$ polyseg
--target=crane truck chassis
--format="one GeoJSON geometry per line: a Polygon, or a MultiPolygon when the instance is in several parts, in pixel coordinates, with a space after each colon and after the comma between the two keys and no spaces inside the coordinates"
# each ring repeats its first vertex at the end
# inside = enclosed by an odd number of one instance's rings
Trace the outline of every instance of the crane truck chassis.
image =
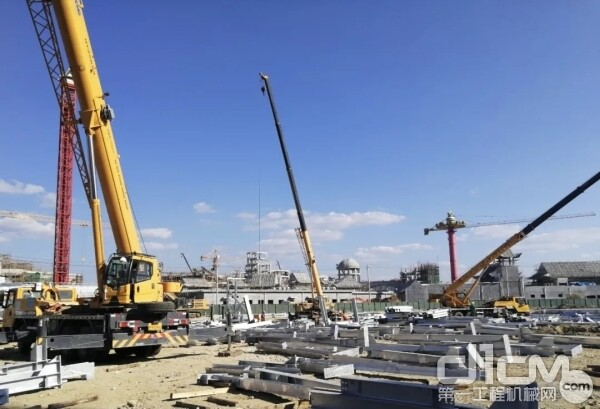
{"type": "Polygon", "coordinates": [[[64,352],[67,357],[79,360],[96,360],[107,354],[114,348],[116,354],[123,356],[134,354],[139,357],[149,357],[157,354],[163,345],[180,346],[188,343],[189,319],[187,313],[179,311],[150,313],[133,308],[126,311],[109,313],[102,309],[96,309],[78,300],[72,289],[54,288],[38,282],[34,287],[10,288],[3,296],[3,322],[0,334],[0,344],[16,342],[21,353],[28,353],[34,342],[40,343],[44,342],[49,352],[64,352]]]}

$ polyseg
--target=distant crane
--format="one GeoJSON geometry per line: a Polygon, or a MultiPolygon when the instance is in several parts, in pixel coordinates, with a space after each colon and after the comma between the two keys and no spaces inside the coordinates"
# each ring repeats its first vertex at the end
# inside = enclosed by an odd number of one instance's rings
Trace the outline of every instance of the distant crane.
{"type": "Polygon", "coordinates": [[[218,270],[219,260],[220,256],[218,251],[214,249],[214,251],[206,255],[200,257],[201,261],[210,260],[212,261],[212,271],[215,277],[215,286],[216,290],[215,295],[215,304],[219,304],[219,291],[218,270]]]}
{"type": "MultiPolygon", "coordinates": [[[[455,282],[458,277],[458,270],[456,254],[455,233],[458,228],[471,228],[487,226],[510,224],[528,222],[532,221],[534,219],[521,219],[495,222],[491,222],[468,225],[465,221],[457,220],[452,211],[449,211],[445,220],[438,223],[433,227],[424,229],[424,234],[427,235],[432,231],[439,231],[443,230],[447,231],[448,236],[451,277],[451,282],[455,282]]],[[[551,216],[548,220],[564,219],[571,218],[594,216],[597,215],[593,212],[586,213],[582,213],[567,215],[551,216]]]]}
{"type": "MultiPolygon", "coordinates": [[[[0,217],[6,218],[10,218],[24,220],[32,220],[45,223],[55,223],[56,221],[55,217],[51,216],[20,212],[6,211],[0,210],[0,217]]],[[[91,222],[82,220],[71,219],[71,224],[75,226],[82,227],[91,227],[91,222]]]]}
{"type": "Polygon", "coordinates": [[[69,214],[67,218],[62,217],[56,218],[52,216],[0,210],[0,218],[10,218],[31,221],[31,220],[44,223],[55,223],[54,267],[53,274],[53,281],[56,283],[66,283],[70,280],[68,271],[69,265],[69,251],[70,247],[67,239],[66,243],[63,239],[70,238],[70,226],[87,227],[91,227],[91,222],[80,220],[72,219],[69,214]],[[59,228],[57,220],[61,220],[62,224],[68,221],[69,225],[66,229],[64,225],[59,228]]]}
{"type": "Polygon", "coordinates": [[[188,261],[184,253],[180,253],[188,267],[192,275],[195,275],[195,273],[188,261]]]}

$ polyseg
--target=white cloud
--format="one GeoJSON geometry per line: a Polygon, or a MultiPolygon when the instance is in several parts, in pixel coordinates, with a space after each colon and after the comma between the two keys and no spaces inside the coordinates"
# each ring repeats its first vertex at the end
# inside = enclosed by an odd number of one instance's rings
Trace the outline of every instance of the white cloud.
{"type": "Polygon", "coordinates": [[[586,228],[582,229],[572,229],[558,230],[553,232],[529,235],[518,245],[520,251],[536,252],[543,253],[556,252],[566,250],[576,250],[587,244],[592,244],[600,242],[600,228],[586,228]]]}
{"type": "MultiPolygon", "coordinates": [[[[306,221],[315,253],[319,254],[319,260],[323,260],[320,250],[325,242],[333,242],[342,240],[347,229],[365,226],[382,226],[402,222],[406,217],[389,213],[376,211],[343,213],[332,212],[324,214],[305,212],[306,221]]],[[[284,211],[269,212],[260,219],[260,228],[263,232],[263,238],[260,244],[261,248],[267,249],[270,256],[280,260],[287,257],[293,257],[295,264],[299,266],[303,264],[300,248],[295,230],[299,225],[296,209],[289,209],[284,211]]],[[[244,230],[257,230],[259,226],[258,216],[254,213],[248,212],[238,213],[237,217],[245,222],[244,230]]]]}
{"type": "Polygon", "coordinates": [[[14,180],[10,183],[0,178],[0,193],[3,193],[17,195],[30,195],[43,193],[46,191],[42,186],[30,184],[27,184],[14,180]]]}
{"type": "Polygon", "coordinates": [[[193,209],[198,213],[213,213],[216,211],[212,208],[213,207],[205,202],[199,202],[195,204],[194,203],[193,209]]]}
{"type": "Polygon", "coordinates": [[[176,243],[168,243],[150,242],[146,242],[145,245],[148,251],[155,252],[153,251],[168,250],[173,250],[178,248],[178,244],[176,243]]]}
{"type": "Polygon", "coordinates": [[[300,255],[300,246],[298,242],[295,237],[286,237],[278,236],[280,237],[275,237],[261,240],[261,248],[269,249],[269,254],[276,255],[300,255]]]}
{"type": "Polygon", "coordinates": [[[476,227],[471,230],[472,234],[477,237],[481,238],[498,239],[507,239],[522,229],[519,225],[513,224],[508,224],[504,225],[497,225],[476,227]]]}
{"type": "Polygon", "coordinates": [[[149,228],[147,229],[141,229],[141,232],[143,236],[151,238],[167,239],[171,237],[172,236],[172,232],[170,229],[166,228],[149,228]]]}
{"type": "MultiPolygon", "coordinates": [[[[332,212],[325,214],[306,212],[304,214],[311,233],[321,230],[341,231],[350,228],[364,226],[381,226],[402,222],[406,217],[385,212],[371,211],[362,213],[358,212],[347,213],[342,213],[332,212]]],[[[299,225],[297,213],[295,209],[289,209],[282,212],[270,212],[261,219],[261,228],[274,230],[284,228],[294,227],[299,225]]],[[[248,221],[255,221],[256,217],[249,213],[243,213],[237,216],[248,221]]]]}
{"type": "Polygon", "coordinates": [[[356,212],[348,214],[332,212],[324,215],[318,214],[306,216],[317,226],[321,226],[322,228],[343,229],[361,226],[376,225],[380,226],[398,223],[404,220],[404,216],[397,215],[385,212],[375,211],[371,211],[362,213],[356,212]]]}
{"type": "Polygon", "coordinates": [[[57,196],[55,192],[50,192],[43,194],[43,195],[41,199],[41,206],[47,208],[55,208],[56,206],[56,200],[57,196]]]}
{"type": "Polygon", "coordinates": [[[335,241],[340,240],[343,238],[343,234],[341,231],[331,230],[316,230],[314,234],[315,235],[311,235],[315,240],[326,241],[335,241]]]}
{"type": "Polygon", "coordinates": [[[236,215],[239,219],[250,222],[255,221],[257,221],[257,216],[255,213],[245,212],[241,212],[236,215]]]}
{"type": "Polygon", "coordinates": [[[13,237],[42,238],[53,237],[55,228],[53,223],[40,223],[28,217],[21,218],[0,218],[0,230],[2,231],[6,241],[13,237]]]}
{"type": "Polygon", "coordinates": [[[356,256],[363,259],[375,259],[379,258],[383,256],[396,255],[402,254],[411,251],[430,250],[434,248],[430,245],[418,243],[407,243],[409,244],[404,244],[392,246],[387,246],[383,245],[370,247],[366,248],[365,247],[357,249],[356,256]]]}

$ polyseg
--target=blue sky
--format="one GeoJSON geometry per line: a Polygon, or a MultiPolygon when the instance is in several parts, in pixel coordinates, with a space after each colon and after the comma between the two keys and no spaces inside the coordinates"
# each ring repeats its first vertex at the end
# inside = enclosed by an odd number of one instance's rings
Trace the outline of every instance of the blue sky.
{"type": "MultiPolygon", "coordinates": [[[[243,267],[246,252],[260,249],[287,269],[304,270],[302,258],[293,229],[298,225],[285,169],[267,100],[260,92],[259,71],[269,74],[318,265],[323,275],[335,275],[335,264],[347,256],[356,259],[372,278],[396,278],[399,270],[423,262],[439,262],[443,279],[449,279],[447,236],[443,231],[424,236],[423,229],[443,220],[450,209],[469,224],[536,217],[598,171],[600,113],[600,3],[589,1],[459,1],[203,2],[181,1],[167,7],[164,1],[87,1],[85,14],[103,86],[116,113],[113,128],[130,197],[148,252],[156,254],[169,271],[184,271],[183,251],[193,266],[201,266],[200,256],[217,249],[221,253],[222,273],[243,267]]],[[[0,112],[0,210],[53,215],[58,137],[58,109],[24,0],[0,2],[4,22],[0,27],[0,86],[5,101],[0,112]]],[[[548,221],[514,249],[523,252],[519,265],[527,277],[540,262],[600,260],[600,216],[548,221]]],[[[35,261],[43,269],[52,269],[53,224],[0,218],[0,252],[35,261]]],[[[461,274],[526,224],[461,229],[457,235],[461,274]]],[[[74,228],[71,256],[73,273],[82,271],[93,282],[91,229],[74,228]]],[[[598,212],[600,186],[593,186],[560,213],[598,212]]],[[[73,218],[89,221],[89,212],[79,177],[75,176],[73,218]]],[[[107,252],[115,248],[108,231],[105,238],[107,252]]]]}

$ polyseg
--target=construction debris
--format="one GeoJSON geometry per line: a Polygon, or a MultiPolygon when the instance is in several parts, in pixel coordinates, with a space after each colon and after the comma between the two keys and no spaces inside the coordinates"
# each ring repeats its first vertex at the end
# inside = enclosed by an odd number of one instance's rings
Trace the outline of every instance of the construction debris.
{"type": "Polygon", "coordinates": [[[62,366],[60,356],[51,359],[37,362],[30,362],[8,365],[0,367],[0,389],[7,389],[9,395],[43,389],[58,387],[69,380],[84,379],[82,380],[92,379],[94,375],[94,363],[87,362],[62,366]]]}

